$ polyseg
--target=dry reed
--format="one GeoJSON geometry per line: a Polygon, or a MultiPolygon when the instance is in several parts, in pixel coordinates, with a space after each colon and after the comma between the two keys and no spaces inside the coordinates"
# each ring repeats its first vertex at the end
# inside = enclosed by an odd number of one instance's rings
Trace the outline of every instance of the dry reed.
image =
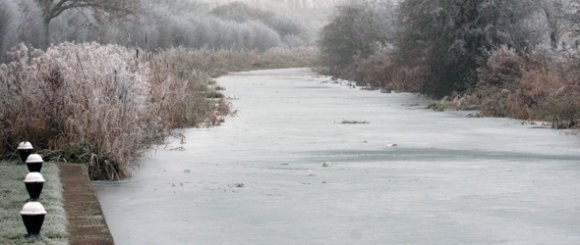
{"type": "Polygon", "coordinates": [[[412,92],[420,92],[423,86],[422,82],[427,75],[428,69],[423,66],[407,66],[399,63],[387,52],[379,52],[367,58],[354,57],[354,61],[349,65],[345,67],[331,67],[321,68],[319,72],[332,76],[336,78],[355,81],[358,85],[370,88],[382,89],[388,91],[390,90],[412,92]]]}
{"type": "Polygon", "coordinates": [[[210,80],[195,70],[178,78],[173,70],[159,68],[168,64],[163,57],[149,60],[142,59],[129,49],[114,45],[82,44],[64,43],[50,48],[45,52],[30,50],[23,45],[9,54],[12,62],[0,66],[0,73],[2,100],[0,105],[1,142],[0,148],[4,154],[12,152],[16,142],[26,139],[35,142],[35,146],[50,160],[82,162],[88,164],[91,177],[99,179],[120,179],[128,175],[128,162],[147,146],[167,135],[172,128],[195,125],[203,120],[195,118],[176,118],[185,110],[210,111],[217,107],[198,94],[198,90],[205,90],[210,80]],[[187,76],[189,80],[182,80],[187,76]]]}
{"type": "Polygon", "coordinates": [[[546,52],[540,49],[528,54],[519,54],[514,49],[502,46],[491,52],[485,64],[478,69],[480,81],[475,88],[462,95],[450,96],[438,107],[446,107],[464,109],[478,109],[485,116],[508,117],[529,120],[538,120],[551,121],[554,128],[571,128],[579,126],[577,122],[580,118],[580,73],[578,67],[580,63],[574,56],[566,56],[561,53],[546,52]]]}

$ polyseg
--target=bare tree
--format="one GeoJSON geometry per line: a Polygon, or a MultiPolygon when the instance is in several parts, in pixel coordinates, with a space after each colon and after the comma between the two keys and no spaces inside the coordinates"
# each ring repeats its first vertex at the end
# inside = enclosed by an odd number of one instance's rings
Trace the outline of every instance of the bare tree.
{"type": "Polygon", "coordinates": [[[43,28],[45,37],[45,41],[44,45],[46,49],[50,43],[50,31],[49,27],[52,20],[60,15],[64,12],[73,9],[86,8],[90,8],[97,12],[107,13],[113,16],[122,16],[130,14],[134,12],[138,9],[138,0],[36,0],[39,6],[42,10],[43,24],[43,28]]]}

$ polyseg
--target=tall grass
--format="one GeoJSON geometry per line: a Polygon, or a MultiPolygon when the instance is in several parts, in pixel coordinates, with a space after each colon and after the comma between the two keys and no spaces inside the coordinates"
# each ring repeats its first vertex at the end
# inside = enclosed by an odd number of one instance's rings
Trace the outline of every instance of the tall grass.
{"type": "Polygon", "coordinates": [[[0,65],[0,154],[5,158],[13,157],[18,142],[25,140],[33,142],[36,148],[49,160],[86,163],[92,179],[121,179],[129,174],[130,162],[151,145],[160,142],[177,128],[220,124],[231,113],[230,104],[219,92],[219,88],[211,78],[231,71],[305,65],[316,56],[308,49],[289,51],[279,49],[260,54],[249,51],[198,51],[175,48],[157,53],[147,53],[115,45],[61,43],[44,51],[34,50],[22,45],[7,54],[11,62],[0,65]]]}
{"type": "Polygon", "coordinates": [[[143,62],[127,49],[115,45],[102,46],[95,44],[81,44],[64,43],[50,48],[45,52],[30,50],[23,45],[8,54],[13,62],[0,66],[3,99],[0,104],[2,117],[0,121],[2,127],[1,136],[4,140],[0,146],[4,153],[9,153],[11,148],[17,141],[26,139],[33,142],[37,149],[45,149],[44,154],[49,160],[62,160],[88,162],[92,176],[99,178],[106,176],[112,179],[119,179],[126,175],[124,164],[140,149],[145,129],[156,125],[144,115],[148,115],[149,91],[153,88],[148,81],[150,70],[148,63],[143,62]]]}
{"type": "Polygon", "coordinates": [[[164,137],[172,128],[195,125],[202,120],[189,118],[181,119],[174,116],[183,113],[183,108],[174,105],[186,103],[190,111],[200,108],[204,111],[212,111],[216,106],[197,91],[206,90],[210,80],[194,71],[180,77],[175,75],[177,71],[169,66],[170,57],[162,55],[158,57],[147,59],[137,57],[136,52],[116,45],[81,44],[64,43],[50,48],[44,53],[22,46],[9,54],[13,61],[0,67],[1,90],[4,95],[0,104],[2,114],[0,135],[4,139],[0,146],[4,153],[10,153],[13,146],[20,140],[26,139],[32,141],[38,149],[44,149],[43,153],[49,160],[70,161],[86,163],[93,178],[121,179],[128,174],[128,162],[148,145],[164,137]],[[182,78],[188,76],[187,81],[182,78]]]}
{"type": "Polygon", "coordinates": [[[291,67],[308,67],[315,66],[318,62],[318,53],[317,49],[311,48],[273,48],[263,52],[258,52],[250,50],[194,50],[183,48],[173,48],[162,52],[162,56],[172,57],[170,59],[178,59],[178,61],[188,67],[203,71],[211,77],[217,77],[233,71],[244,71],[258,69],[288,68],[291,67]]]}
{"type": "Polygon", "coordinates": [[[379,89],[412,92],[420,92],[423,87],[423,82],[428,73],[427,67],[423,66],[409,66],[403,65],[396,61],[388,51],[380,51],[366,58],[354,57],[352,63],[346,66],[326,67],[319,68],[319,72],[336,78],[355,81],[360,86],[379,89]]]}

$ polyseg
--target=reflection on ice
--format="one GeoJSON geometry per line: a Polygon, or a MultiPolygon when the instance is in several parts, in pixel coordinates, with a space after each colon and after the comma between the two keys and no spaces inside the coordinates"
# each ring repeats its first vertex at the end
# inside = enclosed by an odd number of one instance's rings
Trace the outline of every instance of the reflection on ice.
{"type": "Polygon", "coordinates": [[[177,139],[164,149],[157,149],[143,158],[133,177],[120,183],[96,183],[98,193],[117,244],[495,244],[499,243],[580,244],[580,138],[549,129],[537,129],[514,120],[487,118],[466,118],[463,112],[434,112],[421,109],[429,100],[411,94],[364,91],[333,83],[304,69],[285,69],[234,74],[218,79],[229,97],[240,98],[232,102],[240,114],[219,127],[186,130],[187,142],[182,146],[177,139]],[[345,121],[369,121],[365,124],[341,124],[345,121]],[[168,150],[179,147],[180,151],[168,150]]]}

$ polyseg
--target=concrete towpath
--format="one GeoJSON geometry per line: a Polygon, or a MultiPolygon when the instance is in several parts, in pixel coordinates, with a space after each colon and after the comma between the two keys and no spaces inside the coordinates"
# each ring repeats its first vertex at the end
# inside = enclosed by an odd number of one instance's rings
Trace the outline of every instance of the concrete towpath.
{"type": "Polygon", "coordinates": [[[74,245],[104,245],[115,244],[106,222],[99,202],[95,194],[94,188],[91,184],[86,167],[81,164],[70,164],[63,163],[58,164],[60,171],[60,176],[64,189],[64,207],[67,214],[69,237],[69,244],[74,245]]]}

